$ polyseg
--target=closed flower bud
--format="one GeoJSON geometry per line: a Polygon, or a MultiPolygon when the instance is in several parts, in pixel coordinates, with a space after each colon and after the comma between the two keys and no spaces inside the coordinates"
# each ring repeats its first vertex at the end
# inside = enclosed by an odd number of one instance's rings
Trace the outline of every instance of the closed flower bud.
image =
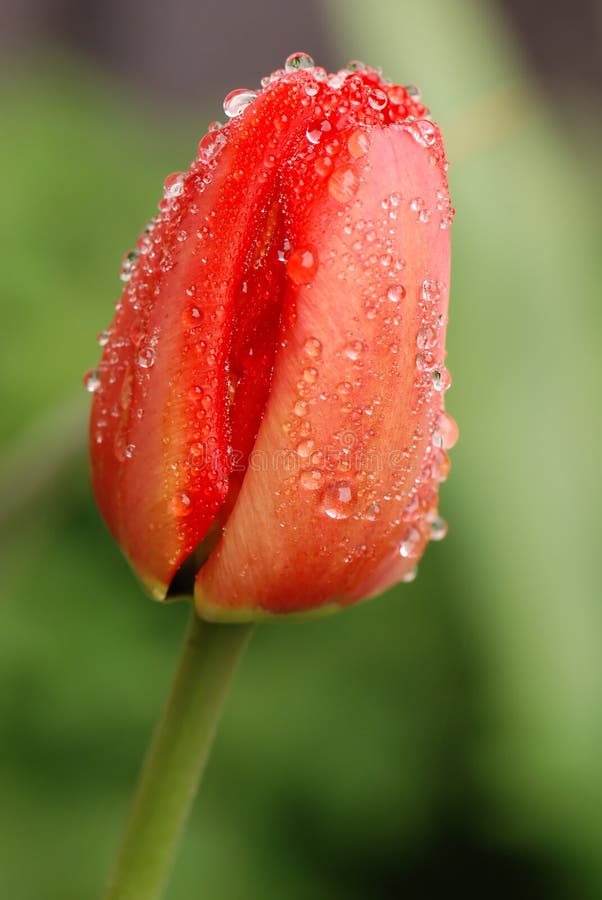
{"type": "Polygon", "coordinates": [[[444,536],[445,525],[438,515],[438,487],[450,468],[446,452],[457,437],[455,424],[442,408],[450,377],[444,363],[452,216],[441,135],[413,89],[389,85],[376,71],[358,64],[329,76],[304,54],[295,54],[256,91],[235,90],[223,101],[228,124],[210,126],[188,171],[168,177],[158,212],[122,264],[124,291],[111,326],[102,337],[103,357],[87,384],[94,393],[90,436],[94,492],[105,520],[140,578],[157,599],[194,592],[200,616],[217,621],[241,621],[285,614],[319,614],[374,595],[401,580],[410,580],[427,541],[444,536]]]}

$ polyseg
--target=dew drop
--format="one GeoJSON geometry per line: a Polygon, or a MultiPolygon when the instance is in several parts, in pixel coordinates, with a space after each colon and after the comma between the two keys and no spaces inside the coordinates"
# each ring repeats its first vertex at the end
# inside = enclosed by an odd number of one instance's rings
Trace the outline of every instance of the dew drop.
{"type": "Polygon", "coordinates": [[[172,499],[171,504],[172,510],[175,516],[180,517],[186,517],[192,510],[192,503],[189,495],[183,492],[175,495],[172,499]]]}
{"type": "Polygon", "coordinates": [[[319,144],[323,136],[329,133],[332,129],[331,123],[326,119],[319,122],[314,122],[307,127],[306,132],[306,137],[309,142],[314,145],[319,144]]]}
{"type": "Polygon", "coordinates": [[[418,566],[414,566],[406,572],[402,577],[402,582],[407,583],[411,583],[416,579],[418,572],[418,566]]]}
{"type": "Polygon", "coordinates": [[[440,282],[428,279],[423,281],[422,286],[422,293],[423,299],[435,302],[440,299],[442,286],[440,282]]]}
{"type": "Polygon", "coordinates": [[[440,392],[445,392],[450,388],[452,380],[449,371],[445,366],[440,369],[436,369],[432,374],[433,388],[440,392]]]}
{"type": "Polygon", "coordinates": [[[351,135],[348,140],[347,145],[349,152],[353,157],[357,158],[361,157],[367,153],[370,145],[370,142],[367,133],[358,127],[351,135]]]}
{"type": "Polygon", "coordinates": [[[437,516],[432,521],[430,527],[430,541],[439,541],[444,539],[448,530],[448,526],[445,520],[439,516],[437,516]]]}
{"type": "Polygon", "coordinates": [[[103,330],[98,334],[97,339],[98,344],[102,347],[106,346],[110,338],[110,334],[109,330],[103,330]]]}
{"type": "Polygon", "coordinates": [[[321,499],[321,507],[323,512],[331,519],[341,520],[349,518],[353,511],[353,505],[354,493],[352,484],[347,481],[338,481],[328,486],[324,492],[321,499]]]}
{"type": "Polygon", "coordinates": [[[437,344],[437,337],[433,328],[429,326],[424,326],[419,329],[416,342],[419,349],[424,350],[431,349],[437,344]]]}
{"type": "Polygon", "coordinates": [[[315,445],[313,439],[307,439],[302,441],[297,445],[296,450],[297,453],[300,457],[305,459],[310,457],[314,449],[315,445]]]}
{"type": "Polygon", "coordinates": [[[359,340],[354,340],[347,344],[344,349],[344,353],[347,358],[353,361],[359,360],[363,352],[364,348],[363,342],[359,340]]]}
{"type": "Polygon", "coordinates": [[[311,468],[300,473],[299,480],[300,485],[304,490],[311,491],[317,491],[321,486],[323,476],[321,470],[316,468],[311,468]]]}
{"type": "Polygon", "coordinates": [[[99,374],[97,369],[92,369],[84,375],[83,382],[85,388],[87,392],[94,393],[99,389],[101,384],[99,374]]]}
{"type": "Polygon", "coordinates": [[[388,102],[388,98],[385,92],[377,88],[370,92],[368,99],[369,106],[378,111],[384,109],[388,102]]]}
{"type": "Polygon", "coordinates": [[[184,188],[184,173],[180,172],[176,172],[167,177],[164,183],[164,199],[170,201],[181,195],[184,188]]]}
{"type": "Polygon", "coordinates": [[[389,286],[387,293],[387,297],[390,302],[396,303],[405,298],[406,294],[405,286],[398,284],[389,286]]]}
{"type": "Polygon", "coordinates": [[[309,384],[313,384],[317,381],[318,375],[318,370],[313,367],[308,367],[304,369],[303,376],[303,380],[309,384]]]}
{"type": "Polygon", "coordinates": [[[321,355],[322,349],[322,344],[318,339],[314,337],[309,337],[305,342],[304,346],[304,350],[307,355],[312,358],[317,358],[321,355]]]}
{"type": "Polygon", "coordinates": [[[302,69],[309,69],[314,67],[315,63],[312,57],[308,54],[304,52],[297,52],[288,56],[285,62],[285,72],[293,72],[302,69]]]}
{"type": "Polygon", "coordinates": [[[328,185],[330,195],[340,203],[348,203],[355,195],[358,188],[358,179],[353,169],[346,167],[339,167],[334,171],[329,180],[328,185]]]}
{"type": "Polygon", "coordinates": [[[240,116],[245,110],[258,96],[256,92],[246,89],[238,89],[229,93],[225,98],[223,102],[223,108],[226,115],[230,118],[234,118],[240,116]]]}
{"type": "Polygon", "coordinates": [[[155,361],[155,353],[151,346],[141,347],[138,354],[137,361],[140,368],[147,369],[153,366],[155,361]]]}
{"type": "Polygon", "coordinates": [[[456,444],[459,435],[459,431],[457,423],[449,414],[442,412],[439,418],[436,430],[433,436],[433,444],[437,447],[445,450],[450,449],[456,444]]]}
{"type": "Polygon", "coordinates": [[[292,281],[298,285],[309,285],[313,280],[318,269],[318,256],[315,247],[311,246],[306,246],[295,249],[291,254],[287,262],[287,272],[292,281]]]}
{"type": "Polygon", "coordinates": [[[417,529],[410,527],[406,533],[402,542],[399,548],[399,553],[401,557],[408,558],[416,554],[418,544],[420,540],[420,534],[417,529]]]}

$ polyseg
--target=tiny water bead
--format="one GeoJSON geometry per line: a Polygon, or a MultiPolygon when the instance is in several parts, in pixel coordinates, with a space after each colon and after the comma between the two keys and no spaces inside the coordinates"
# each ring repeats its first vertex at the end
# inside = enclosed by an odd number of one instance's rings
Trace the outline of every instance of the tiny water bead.
{"type": "Polygon", "coordinates": [[[234,118],[240,116],[251,103],[257,98],[258,94],[254,91],[247,89],[237,89],[229,93],[225,98],[223,102],[224,113],[230,118],[234,118]]]}
{"type": "Polygon", "coordinates": [[[171,504],[174,515],[180,518],[188,515],[192,510],[192,502],[190,497],[187,493],[183,492],[173,496],[171,504]]]}
{"type": "Polygon", "coordinates": [[[337,520],[343,520],[349,518],[353,511],[354,490],[352,484],[347,481],[338,481],[328,486],[323,493],[321,500],[321,506],[322,510],[329,518],[337,520]]]}
{"type": "Polygon", "coordinates": [[[323,474],[321,470],[316,468],[305,470],[299,475],[299,484],[304,490],[313,492],[319,490],[321,487],[323,478],[323,474]]]}

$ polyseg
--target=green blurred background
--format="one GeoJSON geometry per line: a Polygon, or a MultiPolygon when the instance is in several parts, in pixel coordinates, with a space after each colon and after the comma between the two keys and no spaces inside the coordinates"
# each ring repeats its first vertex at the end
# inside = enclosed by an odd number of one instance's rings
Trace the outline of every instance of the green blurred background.
{"type": "Polygon", "coordinates": [[[167,897],[171,900],[213,900],[479,897],[545,900],[602,898],[602,631],[599,559],[600,309],[599,77],[593,4],[527,4],[432,0],[367,4],[340,0],[302,5],[263,3],[81,3],[5,3],[0,98],[2,181],[0,380],[0,897],[12,900],[83,900],[97,896],[118,839],[143,750],[165,694],[188,612],[183,605],[163,608],[145,598],[99,519],[90,495],[84,446],[88,398],[80,387],[82,373],[99,358],[94,336],[110,321],[120,258],[155,207],[165,174],[186,166],[209,120],[219,117],[224,92],[256,83],[294,50],[304,49],[331,69],[360,57],[402,83],[417,82],[447,137],[456,218],[449,357],[455,384],[446,403],[462,428],[440,507],[451,525],[446,541],[428,550],[417,581],[328,621],[258,628],[238,676],[167,897]]]}

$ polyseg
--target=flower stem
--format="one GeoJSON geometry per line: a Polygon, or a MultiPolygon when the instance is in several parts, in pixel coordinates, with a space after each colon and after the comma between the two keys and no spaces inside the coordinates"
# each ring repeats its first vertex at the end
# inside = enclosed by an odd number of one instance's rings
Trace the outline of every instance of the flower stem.
{"type": "Polygon", "coordinates": [[[203,622],[193,609],[179,664],[168,700],[148,751],[122,841],[102,900],[157,900],[161,897],[174,855],[207,760],[229,685],[252,629],[252,625],[220,625],[203,622]]]}

